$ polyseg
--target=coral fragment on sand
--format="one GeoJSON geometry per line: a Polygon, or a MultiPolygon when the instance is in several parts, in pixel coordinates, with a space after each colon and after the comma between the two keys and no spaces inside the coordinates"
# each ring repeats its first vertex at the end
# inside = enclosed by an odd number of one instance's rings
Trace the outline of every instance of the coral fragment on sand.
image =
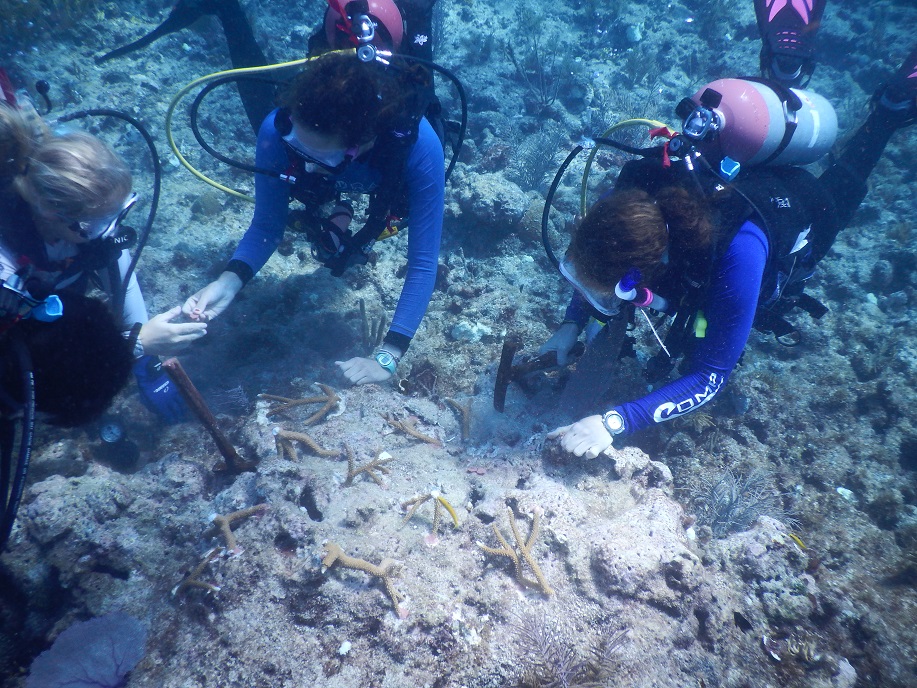
{"type": "Polygon", "coordinates": [[[210,520],[214,528],[223,536],[226,550],[229,555],[236,556],[240,554],[242,550],[238,547],[236,539],[232,531],[231,527],[234,522],[252,515],[262,513],[269,508],[269,504],[259,504],[254,506],[236,511],[226,515],[213,515],[210,520]]]}
{"type": "Polygon", "coordinates": [[[278,456],[282,458],[286,457],[294,461],[298,461],[298,454],[293,443],[298,442],[303,444],[318,456],[330,457],[339,455],[341,451],[326,449],[320,446],[312,437],[307,434],[283,429],[284,428],[276,427],[272,430],[275,440],[278,456]]]}
{"type": "Polygon", "coordinates": [[[386,422],[394,428],[413,438],[435,446],[442,446],[441,442],[436,438],[425,434],[416,429],[416,419],[412,418],[408,418],[402,421],[397,420],[392,414],[387,414],[382,416],[386,422]]]}
{"type": "Polygon", "coordinates": [[[518,553],[510,546],[495,523],[491,524],[496,537],[501,544],[500,548],[489,547],[481,543],[476,543],[485,553],[508,557],[513,563],[515,568],[517,581],[525,586],[538,589],[544,594],[549,596],[555,593],[548,583],[540,569],[532,554],[532,549],[540,531],[540,518],[542,511],[539,507],[533,511],[533,519],[528,538],[524,541],[518,528],[512,508],[507,509],[511,529],[518,549],[518,553]],[[522,564],[523,560],[528,564],[537,580],[533,581],[525,577],[522,564]]]}
{"type": "Polygon", "coordinates": [[[351,486],[355,477],[362,473],[366,473],[378,485],[383,486],[383,482],[379,474],[390,475],[391,469],[387,466],[395,459],[387,452],[383,452],[375,459],[361,466],[357,467],[355,463],[355,455],[352,449],[346,444],[345,449],[347,455],[348,465],[347,476],[344,483],[345,486],[351,486]]]}
{"type": "Polygon", "coordinates": [[[283,412],[295,407],[319,403],[323,404],[321,408],[303,421],[304,425],[309,426],[325,418],[336,406],[340,408],[343,404],[341,397],[330,386],[320,383],[314,383],[324,394],[316,396],[296,399],[265,393],[257,395],[262,399],[276,403],[269,408],[266,415],[269,417],[275,414],[283,412]]]}
{"type": "Polygon", "coordinates": [[[400,566],[395,560],[388,558],[383,559],[378,566],[361,559],[346,555],[338,544],[331,542],[323,544],[324,554],[322,561],[323,573],[336,562],[344,567],[364,572],[382,579],[386,591],[396,610],[398,610],[401,596],[395,589],[390,578],[395,574],[400,566]]]}
{"type": "Polygon", "coordinates": [[[457,514],[452,506],[437,489],[426,494],[420,495],[407,500],[400,505],[403,510],[410,509],[402,521],[402,526],[408,523],[421,505],[432,499],[434,504],[434,514],[431,533],[436,536],[441,518],[441,512],[444,508],[452,518],[454,528],[458,528],[459,522],[457,514]]]}

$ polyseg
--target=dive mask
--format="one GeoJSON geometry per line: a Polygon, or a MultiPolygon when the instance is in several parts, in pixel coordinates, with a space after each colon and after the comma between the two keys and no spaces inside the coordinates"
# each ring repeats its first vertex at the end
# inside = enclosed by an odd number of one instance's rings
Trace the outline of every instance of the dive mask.
{"type": "Polygon", "coordinates": [[[92,240],[109,237],[115,234],[118,228],[138,199],[138,193],[131,193],[126,199],[120,208],[115,214],[105,217],[91,220],[75,221],[69,224],[68,228],[82,238],[88,240],[92,240]]]}
{"type": "Polygon", "coordinates": [[[621,305],[621,299],[617,296],[613,287],[606,289],[590,286],[586,286],[578,276],[572,260],[567,254],[559,265],[559,270],[566,280],[599,312],[608,316],[613,316],[618,313],[621,305]]]}
{"type": "Polygon", "coordinates": [[[336,149],[325,151],[319,151],[307,146],[296,137],[295,132],[291,132],[281,138],[306,164],[306,172],[316,172],[315,167],[319,167],[326,172],[332,174],[337,174],[341,173],[358,152],[357,146],[346,149],[336,149]]]}

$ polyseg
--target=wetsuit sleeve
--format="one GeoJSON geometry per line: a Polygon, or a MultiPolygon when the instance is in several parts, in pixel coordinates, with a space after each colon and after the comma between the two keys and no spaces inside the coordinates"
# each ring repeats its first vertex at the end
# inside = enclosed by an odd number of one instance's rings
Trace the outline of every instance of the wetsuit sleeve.
{"type": "MultiPolygon", "coordinates": [[[[255,174],[255,208],[251,224],[240,241],[230,261],[232,267],[237,261],[242,264],[233,269],[245,282],[260,270],[279,245],[283,237],[288,213],[290,187],[287,183],[275,177],[262,174],[255,174]],[[247,274],[246,267],[252,272],[247,274]]],[[[274,111],[263,121],[258,137],[255,164],[261,168],[282,172],[289,166],[288,157],[280,136],[274,126],[274,111]]]]}
{"type": "MultiPolygon", "coordinates": [[[[128,330],[136,323],[146,323],[149,319],[148,312],[144,302],[135,270],[131,275],[126,291],[122,313],[122,324],[128,330]]],[[[128,251],[123,250],[118,260],[119,274],[122,282],[131,261],[131,257],[128,251]]]]}
{"type": "Polygon", "coordinates": [[[762,229],[750,222],[745,222],[716,267],[711,282],[704,314],[707,321],[706,336],[696,341],[689,373],[639,399],[614,407],[625,418],[625,433],[630,434],[654,424],[686,414],[709,402],[722,388],[740,358],[753,324],[762,278],[768,255],[768,244],[762,229]]]}
{"type": "Polygon", "coordinates": [[[592,314],[593,309],[589,303],[578,290],[574,289],[573,295],[565,312],[564,321],[574,322],[581,330],[586,326],[592,314]]]}
{"type": "Polygon", "coordinates": [[[0,246],[0,280],[6,280],[16,272],[17,268],[15,260],[12,252],[7,250],[1,243],[0,246]]]}
{"type": "Polygon", "coordinates": [[[420,124],[418,139],[411,152],[406,167],[406,183],[409,200],[408,265],[404,283],[388,334],[385,341],[399,347],[403,353],[407,348],[425,313],[432,295],[436,279],[444,209],[444,193],[445,181],[444,158],[441,143],[427,120],[423,119],[420,124]]]}

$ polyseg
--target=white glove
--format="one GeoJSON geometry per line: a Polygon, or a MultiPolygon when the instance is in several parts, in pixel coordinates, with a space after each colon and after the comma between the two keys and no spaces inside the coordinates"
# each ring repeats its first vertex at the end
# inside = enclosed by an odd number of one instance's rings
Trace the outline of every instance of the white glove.
{"type": "Polygon", "coordinates": [[[604,425],[602,415],[593,415],[582,419],[570,425],[559,427],[547,435],[547,439],[559,439],[564,450],[571,452],[577,456],[584,456],[588,459],[593,459],[612,445],[613,438],[604,425]]]}
{"type": "Polygon", "coordinates": [[[355,357],[346,361],[337,361],[336,364],[341,370],[348,381],[354,384],[363,384],[386,381],[392,377],[391,373],[380,365],[374,358],[355,357]]]}
{"type": "Polygon", "coordinates": [[[197,321],[209,321],[221,314],[230,304],[243,285],[242,280],[234,273],[226,271],[222,273],[219,278],[188,298],[182,307],[182,312],[192,320],[197,321]]]}
{"type": "Polygon", "coordinates": [[[565,321],[561,325],[548,341],[543,344],[539,350],[539,354],[542,355],[551,351],[556,351],[558,365],[563,366],[567,365],[570,361],[570,353],[578,339],[580,331],[576,323],[565,321]]]}

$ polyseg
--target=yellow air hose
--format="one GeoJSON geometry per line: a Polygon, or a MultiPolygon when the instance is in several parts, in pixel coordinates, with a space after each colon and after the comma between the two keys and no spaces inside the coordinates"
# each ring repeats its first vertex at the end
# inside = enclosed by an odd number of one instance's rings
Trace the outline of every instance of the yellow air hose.
{"type": "Polygon", "coordinates": [[[182,165],[200,180],[228,194],[253,203],[255,199],[252,197],[230,188],[208,177],[198,170],[183,156],[175,142],[172,130],[172,120],[174,111],[178,104],[188,92],[201,85],[215,79],[230,75],[249,74],[275,70],[303,65],[311,61],[325,57],[332,54],[345,55],[350,54],[356,56],[356,49],[348,49],[340,51],[333,51],[320,55],[282,63],[257,67],[240,68],[220,71],[199,78],[184,86],[172,99],[167,109],[165,125],[167,141],[172,151],[182,165]]]}
{"type": "MultiPolygon", "coordinates": [[[[611,126],[602,134],[601,138],[607,138],[616,131],[623,128],[637,126],[646,126],[652,128],[668,127],[664,123],[654,120],[642,118],[633,118],[621,121],[611,126]]],[[[580,215],[585,216],[587,209],[588,211],[586,197],[588,189],[588,178],[593,160],[597,153],[601,144],[597,143],[589,153],[585,164],[581,186],[580,203],[580,215]]]]}

